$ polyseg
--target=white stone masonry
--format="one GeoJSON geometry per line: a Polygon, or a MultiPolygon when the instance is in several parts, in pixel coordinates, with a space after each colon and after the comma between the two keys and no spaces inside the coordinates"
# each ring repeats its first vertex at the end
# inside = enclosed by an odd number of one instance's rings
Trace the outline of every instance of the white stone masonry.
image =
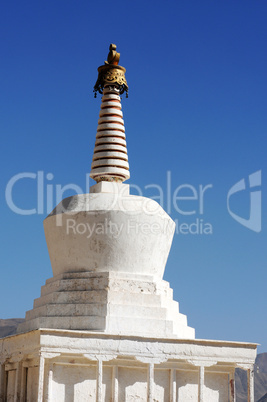
{"type": "Polygon", "coordinates": [[[26,321],[19,326],[18,333],[41,328],[67,329],[99,331],[110,334],[150,336],[164,338],[181,338],[194,339],[195,335],[194,329],[188,326],[186,316],[179,312],[178,303],[173,300],[173,294],[168,283],[162,279],[174,232],[174,222],[156,202],[147,198],[129,195],[129,186],[124,184],[101,182],[92,187],[90,194],[77,195],[62,201],[46,219],[44,225],[48,249],[54,275],[42,288],[41,297],[34,301],[34,308],[26,313],[26,321]]]}
{"type": "Polygon", "coordinates": [[[0,401],[80,402],[84,401],[97,402],[112,401],[116,402],[133,401],[184,402],[188,401],[213,402],[235,402],[234,371],[237,366],[248,371],[248,401],[253,402],[253,365],[256,357],[257,345],[244,343],[206,340],[163,339],[102,334],[88,331],[50,330],[41,329],[22,334],[0,339],[0,401]]]}

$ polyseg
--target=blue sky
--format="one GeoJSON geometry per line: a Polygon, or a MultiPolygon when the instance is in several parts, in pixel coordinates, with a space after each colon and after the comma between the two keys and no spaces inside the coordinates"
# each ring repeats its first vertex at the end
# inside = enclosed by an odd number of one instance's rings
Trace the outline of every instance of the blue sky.
{"type": "MultiPolygon", "coordinates": [[[[156,188],[147,188],[151,183],[160,186],[164,193],[163,205],[178,224],[210,223],[213,234],[176,233],[164,276],[174,290],[174,297],[180,304],[180,311],[188,316],[189,325],[195,327],[197,338],[205,338],[257,342],[262,344],[258,352],[267,352],[266,287],[266,175],[267,169],[266,148],[267,121],[266,114],[267,28],[266,24],[267,4],[265,0],[207,1],[115,1],[111,2],[67,1],[16,1],[2,2],[0,14],[1,48],[0,78],[1,82],[0,108],[1,148],[1,255],[0,318],[24,317],[25,311],[32,308],[33,299],[39,297],[41,287],[52,273],[44,235],[42,221],[56,204],[55,193],[56,185],[75,184],[86,192],[86,176],[90,171],[101,96],[94,100],[93,89],[97,76],[97,68],[107,58],[109,43],[116,43],[121,56],[120,64],[127,69],[126,76],[129,86],[129,99],[122,99],[131,174],[130,184],[138,185],[146,197],[157,197],[156,188]],[[24,172],[44,175],[44,207],[39,214],[21,215],[12,211],[5,198],[5,190],[13,176],[24,172]],[[256,188],[262,194],[261,231],[256,232],[240,224],[227,210],[227,194],[233,185],[244,178],[246,189],[233,195],[230,201],[231,212],[247,220],[250,216],[249,175],[261,171],[261,186],[256,188]],[[176,189],[185,184],[192,186],[181,189],[180,195],[191,195],[194,187],[198,198],[194,200],[179,200],[180,210],[193,213],[187,216],[176,211],[171,200],[176,189]],[[204,194],[203,213],[199,212],[199,190],[201,186],[212,185],[204,194]],[[53,190],[54,196],[47,201],[47,194],[53,190]],[[167,176],[172,181],[170,191],[167,176]]],[[[13,187],[12,200],[20,209],[32,209],[37,207],[37,179],[20,179],[13,187]]],[[[76,192],[69,190],[62,195],[66,197],[76,192]]]]}

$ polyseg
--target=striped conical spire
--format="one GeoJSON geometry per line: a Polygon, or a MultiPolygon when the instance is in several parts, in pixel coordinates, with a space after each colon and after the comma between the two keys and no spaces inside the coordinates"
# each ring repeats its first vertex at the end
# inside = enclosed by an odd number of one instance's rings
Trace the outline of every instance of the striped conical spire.
{"type": "Polygon", "coordinates": [[[115,60],[114,64],[110,61],[98,68],[99,76],[95,88],[95,92],[103,93],[97,131],[92,165],[91,170],[90,177],[98,182],[103,181],[108,181],[123,182],[130,177],[127,151],[125,137],[125,130],[123,116],[121,109],[121,100],[120,95],[126,90],[127,94],[128,88],[124,74],[126,70],[122,67],[117,65],[119,57],[119,54],[115,51],[116,45],[110,45],[110,52],[108,60],[115,60]]]}
{"type": "Polygon", "coordinates": [[[121,109],[120,93],[118,88],[115,86],[106,86],[103,91],[101,107],[98,123],[93,159],[91,170],[90,177],[97,181],[111,181],[122,182],[130,178],[127,150],[125,138],[125,130],[123,116],[121,109]]]}

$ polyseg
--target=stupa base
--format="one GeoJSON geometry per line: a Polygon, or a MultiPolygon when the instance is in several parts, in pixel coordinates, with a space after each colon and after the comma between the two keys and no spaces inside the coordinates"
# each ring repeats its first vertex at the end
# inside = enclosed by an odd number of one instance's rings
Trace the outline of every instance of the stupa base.
{"type": "Polygon", "coordinates": [[[235,401],[234,371],[237,366],[248,371],[248,401],[253,402],[253,366],[256,355],[257,344],[206,340],[172,339],[158,339],[160,338],[109,335],[85,331],[76,331],[40,329],[23,334],[14,335],[0,340],[1,359],[0,372],[0,400],[57,401],[111,401],[115,402],[124,401],[174,401],[183,402],[188,401],[231,402],[235,401]]]}

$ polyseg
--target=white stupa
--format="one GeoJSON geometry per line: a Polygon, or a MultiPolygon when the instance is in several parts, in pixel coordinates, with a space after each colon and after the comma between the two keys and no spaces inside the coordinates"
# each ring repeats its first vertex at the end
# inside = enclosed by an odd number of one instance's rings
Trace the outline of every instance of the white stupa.
{"type": "Polygon", "coordinates": [[[47,280],[41,291],[41,296],[34,301],[33,309],[27,312],[25,322],[19,326],[17,335],[0,340],[0,401],[111,401],[115,402],[132,401],[226,402],[235,400],[234,381],[235,368],[240,367],[248,371],[248,400],[253,402],[253,366],[256,355],[257,344],[195,339],[195,330],[188,326],[186,316],[180,313],[178,303],[173,300],[172,290],[163,278],[165,267],[172,241],[175,225],[173,221],[155,201],[142,197],[129,194],[129,185],[122,183],[130,177],[124,123],[121,108],[121,94],[128,91],[124,68],[118,65],[119,57],[115,45],[111,45],[107,63],[98,69],[99,75],[94,91],[103,93],[92,166],[90,177],[98,182],[90,188],[90,193],[73,196],[63,200],[44,221],[45,234],[54,277],[47,280]]]}

